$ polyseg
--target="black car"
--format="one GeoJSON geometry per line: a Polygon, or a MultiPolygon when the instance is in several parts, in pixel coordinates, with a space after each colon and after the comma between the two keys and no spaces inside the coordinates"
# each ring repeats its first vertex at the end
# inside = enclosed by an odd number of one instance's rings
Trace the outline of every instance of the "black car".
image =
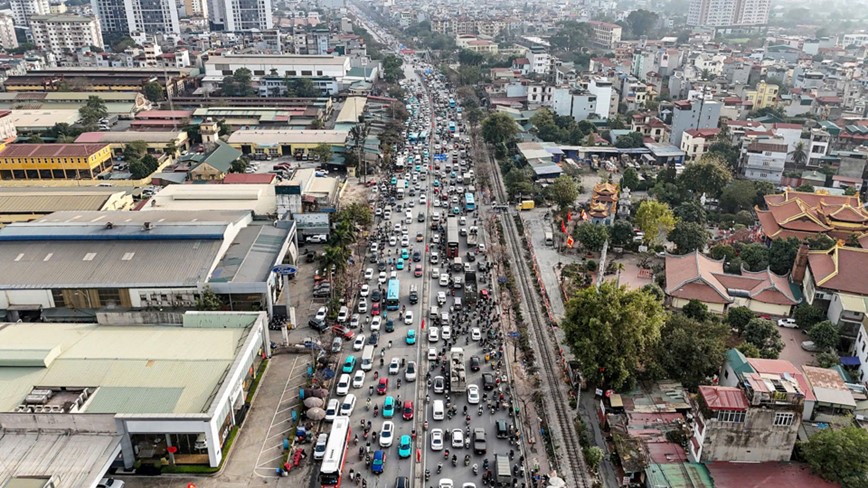
{"type": "Polygon", "coordinates": [[[325,322],[317,319],[313,318],[309,320],[309,326],[314,329],[318,331],[322,331],[326,329],[327,327],[325,322]]]}
{"type": "Polygon", "coordinates": [[[374,345],[374,346],[378,345],[379,338],[379,334],[376,332],[372,332],[369,337],[367,341],[369,345],[374,345]]]}
{"type": "Polygon", "coordinates": [[[371,253],[369,257],[369,262],[372,263],[372,264],[377,262],[378,257],[376,253],[371,253]]]}
{"type": "Polygon", "coordinates": [[[470,365],[471,371],[475,372],[480,370],[481,364],[481,362],[480,357],[476,356],[471,356],[470,361],[470,365]]]}
{"type": "Polygon", "coordinates": [[[420,252],[418,251],[414,251],[412,255],[412,258],[413,262],[420,262],[422,257],[420,252]]]}
{"type": "Polygon", "coordinates": [[[371,293],[370,297],[372,302],[380,302],[381,300],[381,294],[379,290],[373,290],[371,293]]]}
{"type": "Polygon", "coordinates": [[[483,386],[484,390],[488,391],[494,389],[496,385],[494,375],[490,373],[484,373],[482,376],[483,386]]]}
{"type": "Polygon", "coordinates": [[[378,271],[384,271],[387,269],[387,265],[386,262],[381,260],[377,263],[377,267],[378,271]]]}
{"type": "Polygon", "coordinates": [[[466,254],[466,260],[469,262],[474,262],[476,259],[476,257],[474,253],[467,252],[469,253],[466,254]]]}

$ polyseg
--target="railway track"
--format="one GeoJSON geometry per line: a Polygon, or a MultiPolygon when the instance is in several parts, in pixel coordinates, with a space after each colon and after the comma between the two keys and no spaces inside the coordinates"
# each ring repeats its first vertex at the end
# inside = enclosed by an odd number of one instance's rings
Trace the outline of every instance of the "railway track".
{"type": "MultiPolygon", "coordinates": [[[[562,383],[561,375],[556,365],[558,361],[555,353],[551,349],[551,344],[556,342],[542,318],[545,314],[540,305],[535,289],[529,280],[533,273],[525,259],[520,236],[512,216],[509,212],[500,213],[504,228],[504,236],[517,267],[515,271],[516,279],[520,286],[521,294],[528,307],[531,333],[538,346],[543,374],[543,387],[549,394],[550,401],[546,402],[542,411],[549,435],[556,447],[555,456],[551,461],[560,477],[564,478],[568,486],[585,487],[589,488],[592,484],[588,475],[585,462],[573,419],[575,415],[570,410],[568,397],[561,387],[562,383]],[[554,419],[549,417],[549,410],[554,412],[554,419]]],[[[508,202],[497,162],[489,154],[487,158],[495,187],[498,202],[508,202]]]]}

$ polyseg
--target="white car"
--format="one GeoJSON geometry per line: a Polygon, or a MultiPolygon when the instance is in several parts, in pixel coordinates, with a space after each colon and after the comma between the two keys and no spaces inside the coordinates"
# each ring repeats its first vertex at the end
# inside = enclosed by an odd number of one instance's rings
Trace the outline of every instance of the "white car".
{"type": "Polygon", "coordinates": [[[336,399],[332,399],[328,402],[326,410],[325,409],[326,414],[324,418],[327,422],[331,422],[337,417],[340,406],[340,402],[336,399]]]}
{"type": "Polygon", "coordinates": [[[452,480],[448,478],[443,478],[439,480],[438,484],[438,488],[454,488],[454,484],[452,480]]]}
{"type": "Polygon", "coordinates": [[[428,338],[429,342],[438,342],[439,340],[439,328],[437,327],[429,327],[429,329],[428,338]]]}
{"type": "Polygon", "coordinates": [[[350,320],[349,327],[352,329],[358,328],[360,324],[360,315],[357,313],[352,315],[350,320]]]}
{"type": "Polygon", "coordinates": [[[379,332],[381,327],[381,317],[379,316],[375,316],[371,319],[370,326],[370,330],[373,332],[379,332]]]}
{"type": "Polygon", "coordinates": [[[389,237],[389,242],[388,240],[389,246],[395,247],[397,243],[397,238],[393,235],[389,237]]]}
{"type": "Polygon", "coordinates": [[[468,403],[474,405],[479,404],[480,400],[480,396],[479,389],[478,385],[471,384],[466,387],[466,394],[468,403]]]}
{"type": "Polygon", "coordinates": [[[389,364],[388,370],[388,374],[392,375],[396,375],[399,373],[400,367],[400,359],[396,358],[392,358],[389,364]]]}
{"type": "Polygon", "coordinates": [[[381,430],[379,436],[379,445],[382,447],[389,447],[392,445],[394,437],[394,429],[395,427],[393,421],[384,421],[382,425],[381,430]]]}
{"type": "Polygon", "coordinates": [[[436,360],[438,356],[437,349],[433,347],[432,347],[428,349],[427,357],[429,361],[431,361],[436,360]]]}
{"type": "Polygon", "coordinates": [[[385,283],[387,279],[387,275],[385,271],[381,271],[378,276],[378,282],[379,284],[383,284],[385,283]]]}
{"type": "Polygon", "coordinates": [[[481,339],[482,335],[481,330],[480,328],[472,328],[471,331],[471,340],[476,341],[482,340],[481,339]]]}
{"type": "Polygon", "coordinates": [[[337,317],[337,321],[341,323],[343,323],[347,321],[349,317],[349,310],[346,306],[342,306],[339,311],[337,317]]]}
{"type": "Polygon", "coordinates": [[[407,364],[404,375],[405,381],[412,382],[416,380],[417,374],[417,366],[415,361],[408,361],[407,364]]]}
{"type": "Polygon", "coordinates": [[[445,340],[447,340],[451,338],[451,326],[446,325],[441,327],[441,337],[445,340]]]}
{"type": "Polygon", "coordinates": [[[441,451],[443,448],[443,430],[438,428],[431,431],[431,449],[434,451],[441,451]]]}
{"type": "Polygon", "coordinates": [[[363,284],[360,289],[359,293],[360,297],[368,297],[370,293],[370,289],[369,285],[365,284],[363,284]]]}
{"type": "MultiPolygon", "coordinates": [[[[439,291],[437,294],[437,301],[438,305],[442,305],[446,303],[447,299],[446,293],[443,291],[439,291]]],[[[439,272],[438,274],[438,279],[439,277],[439,272]]]]}
{"type": "Polygon", "coordinates": [[[313,456],[315,460],[321,460],[324,458],[326,450],[328,437],[328,433],[323,433],[318,436],[315,446],[313,456]]]}
{"type": "Polygon", "coordinates": [[[401,247],[408,247],[409,245],[409,239],[407,235],[404,235],[401,239],[401,247]]]}
{"type": "Polygon", "coordinates": [[[344,396],[348,394],[350,388],[350,384],[351,380],[350,375],[345,373],[341,375],[337,383],[336,392],[338,396],[344,396]]]}
{"type": "Polygon", "coordinates": [[[432,206],[435,207],[440,207],[440,201],[437,199],[433,199],[432,202],[432,206]]]}
{"type": "Polygon", "coordinates": [[[359,313],[367,313],[368,309],[368,303],[366,299],[361,299],[358,304],[357,309],[359,313]]]}
{"type": "Polygon", "coordinates": [[[427,202],[427,198],[424,194],[420,196],[419,201],[420,205],[425,205],[427,202]]]}
{"type": "Polygon", "coordinates": [[[100,482],[98,483],[97,488],[124,488],[125,484],[124,481],[111,478],[102,478],[100,482]]]}
{"type": "Polygon", "coordinates": [[[452,430],[451,441],[452,447],[457,448],[464,448],[464,433],[462,429],[457,428],[452,430]]]}
{"type": "Polygon", "coordinates": [[[366,336],[363,334],[359,334],[356,338],[353,344],[353,350],[355,351],[359,351],[363,349],[366,342],[366,336]]]}
{"type": "Polygon", "coordinates": [[[411,311],[406,311],[405,315],[404,316],[404,324],[407,325],[411,325],[413,322],[413,312],[411,311]]]}
{"type": "Polygon", "coordinates": [[[356,389],[362,388],[364,384],[365,378],[366,375],[364,371],[360,369],[355,372],[352,381],[352,387],[356,389]]]}
{"type": "Polygon", "coordinates": [[[364,278],[365,280],[369,280],[373,278],[374,272],[373,268],[367,268],[364,274],[364,278]]]}
{"type": "Polygon", "coordinates": [[[345,398],[340,407],[339,415],[345,417],[350,417],[353,413],[356,402],[356,396],[353,394],[348,394],[345,398]]]}
{"type": "Polygon", "coordinates": [[[789,318],[778,319],[777,323],[779,327],[790,328],[798,328],[798,324],[796,323],[795,319],[789,318]]]}
{"type": "Polygon", "coordinates": [[[448,286],[449,282],[449,274],[445,273],[441,273],[439,280],[439,285],[442,286],[448,286]]]}
{"type": "Polygon", "coordinates": [[[315,315],[314,319],[323,322],[325,321],[327,314],[327,308],[323,306],[318,309],[315,315]]]}

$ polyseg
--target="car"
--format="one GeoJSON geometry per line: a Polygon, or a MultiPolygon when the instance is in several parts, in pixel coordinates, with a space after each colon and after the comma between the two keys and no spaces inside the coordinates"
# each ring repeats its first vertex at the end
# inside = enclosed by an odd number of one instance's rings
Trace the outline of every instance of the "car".
{"type": "Polygon", "coordinates": [[[339,353],[341,350],[343,344],[343,340],[339,337],[335,337],[333,340],[331,348],[331,352],[334,353],[339,353]]]}
{"type": "Polygon", "coordinates": [[[358,304],[357,309],[359,313],[367,313],[368,309],[368,304],[367,300],[363,299],[361,299],[358,304]]]}
{"type": "Polygon", "coordinates": [[[385,271],[387,268],[387,263],[384,261],[378,261],[377,266],[377,270],[381,272],[385,271]]]}
{"type": "Polygon", "coordinates": [[[451,326],[447,325],[445,325],[441,327],[441,338],[445,340],[447,340],[451,338],[451,326]]]}
{"type": "Polygon", "coordinates": [[[407,364],[404,375],[405,381],[412,382],[416,380],[417,374],[417,367],[415,361],[408,361],[407,364]]]}
{"type": "Polygon", "coordinates": [[[346,306],[342,306],[339,311],[337,317],[337,322],[342,323],[346,322],[348,320],[349,316],[349,310],[346,306]]]}
{"type": "Polygon", "coordinates": [[[352,387],[356,389],[362,388],[364,384],[366,373],[360,369],[354,373],[352,381],[352,387]]]}
{"type": "Polygon", "coordinates": [[[125,484],[124,481],[111,478],[102,478],[100,482],[98,483],[97,488],[124,488],[125,484]]]}
{"type": "Polygon", "coordinates": [[[401,239],[401,247],[408,247],[409,245],[409,239],[407,236],[403,236],[401,239]]]}
{"type": "Polygon", "coordinates": [[[433,381],[433,385],[434,393],[440,394],[444,393],[445,389],[445,377],[437,375],[433,381]]]}
{"type": "Polygon", "coordinates": [[[412,401],[404,401],[402,411],[402,418],[407,421],[412,420],[414,416],[414,405],[412,401]]]}
{"type": "Polygon", "coordinates": [[[399,257],[396,261],[395,268],[398,270],[403,270],[404,268],[404,259],[400,258],[399,257]]]}
{"type": "Polygon", "coordinates": [[[437,349],[431,346],[428,350],[427,355],[427,359],[430,361],[436,360],[438,356],[437,349]]]}
{"type": "Polygon", "coordinates": [[[809,352],[818,352],[822,351],[822,349],[812,341],[805,341],[801,342],[801,348],[809,352]]]}
{"type": "Polygon", "coordinates": [[[367,344],[376,346],[377,344],[378,346],[379,338],[379,333],[373,331],[368,339],[367,344]]]}
{"type": "Polygon", "coordinates": [[[395,481],[395,483],[394,488],[410,488],[410,482],[408,477],[404,476],[398,476],[395,481]]]}
{"type": "Polygon", "coordinates": [[[398,447],[398,454],[399,458],[406,458],[410,457],[412,449],[412,443],[410,435],[402,435],[399,440],[398,447]]]}
{"type": "Polygon", "coordinates": [[[454,488],[454,484],[452,479],[446,478],[441,478],[438,482],[438,487],[436,488],[454,488]]]}
{"type": "Polygon", "coordinates": [[[438,342],[439,340],[439,328],[437,327],[429,327],[428,340],[433,343],[434,342],[438,342]]]}
{"type": "Polygon", "coordinates": [[[401,251],[400,258],[404,260],[408,260],[410,258],[410,254],[408,250],[409,249],[402,249],[401,251]]]}
{"type": "Polygon", "coordinates": [[[791,318],[782,318],[777,321],[777,323],[779,327],[790,328],[798,328],[798,324],[796,323],[795,319],[791,318]]]}
{"type": "Polygon", "coordinates": [[[414,316],[413,311],[409,310],[407,310],[404,316],[404,324],[407,325],[412,325],[414,316]]]}
{"type": "Polygon", "coordinates": [[[378,276],[378,282],[379,284],[383,284],[385,283],[387,279],[387,275],[385,271],[381,271],[378,276]]]}
{"type": "Polygon", "coordinates": [[[493,390],[496,385],[496,381],[494,375],[490,373],[483,373],[482,377],[483,385],[483,389],[487,391],[493,390]]]}
{"type": "Polygon", "coordinates": [[[414,276],[418,278],[423,276],[423,268],[421,264],[416,264],[414,268],[414,276]]]}
{"type": "Polygon", "coordinates": [[[481,329],[475,327],[471,329],[471,340],[476,341],[477,341],[481,340],[482,336],[481,329]]]}
{"type": "Polygon", "coordinates": [[[390,418],[394,416],[395,410],[395,399],[391,396],[387,396],[384,400],[382,411],[383,418],[390,418]]]}
{"type": "Polygon", "coordinates": [[[389,447],[392,445],[394,438],[394,423],[391,421],[384,421],[381,428],[379,436],[379,443],[380,447],[389,447]]]}
{"type": "Polygon", "coordinates": [[[384,395],[387,393],[389,384],[389,380],[387,377],[383,377],[379,379],[377,387],[377,393],[380,395],[384,395]]]}
{"type": "Polygon", "coordinates": [[[399,372],[401,364],[400,359],[396,358],[392,358],[389,364],[388,369],[388,374],[391,375],[397,375],[399,372]]]}
{"type": "Polygon", "coordinates": [[[423,233],[417,233],[416,238],[416,242],[422,242],[424,239],[424,237],[423,233]]]}
{"type": "Polygon", "coordinates": [[[328,433],[323,433],[318,436],[315,444],[313,456],[315,460],[321,460],[325,457],[326,448],[328,437],[328,433]]]}
{"type": "Polygon", "coordinates": [[[485,429],[481,428],[475,428],[473,431],[473,446],[474,454],[481,455],[486,454],[487,448],[485,429]]]}
{"type": "Polygon", "coordinates": [[[388,244],[393,247],[397,245],[397,240],[396,236],[393,235],[389,237],[388,244]]]}
{"type": "Polygon", "coordinates": [[[470,367],[471,371],[476,372],[480,370],[481,366],[481,360],[479,356],[471,356],[470,359],[470,367]]]}
{"type": "Polygon", "coordinates": [[[358,328],[360,324],[360,315],[357,313],[352,315],[350,320],[349,327],[352,329],[358,328]]]}
{"type": "Polygon", "coordinates": [[[373,290],[370,297],[372,303],[376,303],[381,301],[382,296],[379,290],[373,290]]]}
{"type": "Polygon", "coordinates": [[[380,314],[380,304],[379,302],[376,302],[372,303],[370,312],[372,316],[379,316],[380,314]]]}
{"type": "Polygon", "coordinates": [[[412,254],[412,258],[413,262],[420,262],[422,258],[421,252],[419,251],[414,251],[412,254]]]}
{"type": "MultiPolygon", "coordinates": [[[[379,332],[381,327],[381,318],[378,314],[372,318],[370,324],[370,330],[373,332],[379,332]]],[[[375,307],[379,311],[379,303],[374,303],[372,307],[372,314],[375,307]]]]}
{"type": "Polygon", "coordinates": [[[336,399],[331,399],[328,403],[325,411],[326,413],[324,419],[328,422],[332,422],[337,416],[340,406],[340,402],[336,399]]]}
{"type": "Polygon", "coordinates": [[[344,396],[348,394],[350,387],[350,381],[351,383],[350,375],[345,373],[341,375],[337,383],[336,392],[338,396],[344,396]]]}
{"type": "Polygon", "coordinates": [[[443,448],[443,429],[436,428],[431,431],[431,449],[434,451],[441,451],[443,448]]]}
{"type": "Polygon", "coordinates": [[[439,285],[442,286],[448,286],[449,284],[449,278],[450,278],[448,273],[441,273],[439,280],[439,285]]]}
{"type": "Polygon", "coordinates": [[[480,398],[479,388],[476,384],[472,384],[467,386],[466,390],[467,402],[472,405],[479,404],[480,398]]]}
{"type": "Polygon", "coordinates": [[[368,284],[363,284],[360,289],[359,293],[360,297],[364,298],[369,296],[370,292],[370,288],[368,284]]]}
{"type": "Polygon", "coordinates": [[[446,293],[444,291],[441,291],[437,292],[437,298],[436,298],[438,305],[443,305],[446,303],[447,299],[446,293]]]}
{"type": "Polygon", "coordinates": [[[451,440],[452,447],[457,448],[464,448],[464,432],[461,428],[452,429],[451,440]]]}
{"type": "Polygon", "coordinates": [[[416,333],[415,329],[408,329],[405,340],[406,344],[411,345],[415,344],[416,342],[416,333]]]}
{"type": "Polygon", "coordinates": [[[386,457],[386,453],[382,450],[376,450],[374,453],[373,458],[371,462],[371,469],[372,473],[378,475],[383,473],[386,457]]]}
{"type": "Polygon", "coordinates": [[[314,319],[320,322],[325,322],[327,315],[328,311],[328,307],[322,306],[317,311],[314,317],[314,319]]]}
{"type": "Polygon", "coordinates": [[[354,351],[358,351],[362,350],[366,342],[366,336],[363,334],[359,334],[356,338],[353,344],[353,349],[354,351]]]}
{"type": "Polygon", "coordinates": [[[348,417],[352,415],[357,400],[355,395],[349,392],[345,397],[340,407],[339,412],[339,416],[343,416],[348,417]]]}
{"type": "Polygon", "coordinates": [[[349,354],[345,360],[342,370],[343,373],[352,373],[355,367],[356,363],[355,356],[349,354]]]}
{"type": "Polygon", "coordinates": [[[354,332],[350,328],[338,325],[332,326],[332,330],[336,336],[340,337],[346,340],[351,340],[355,336],[354,332]]]}

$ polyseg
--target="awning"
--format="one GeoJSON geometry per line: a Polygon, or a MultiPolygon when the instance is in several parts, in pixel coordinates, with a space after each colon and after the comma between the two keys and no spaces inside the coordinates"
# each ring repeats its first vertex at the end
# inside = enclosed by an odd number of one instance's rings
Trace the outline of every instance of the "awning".
{"type": "Polygon", "coordinates": [[[840,361],[841,365],[846,366],[852,366],[856,367],[860,366],[861,362],[857,356],[847,356],[843,357],[840,357],[840,361]]]}

